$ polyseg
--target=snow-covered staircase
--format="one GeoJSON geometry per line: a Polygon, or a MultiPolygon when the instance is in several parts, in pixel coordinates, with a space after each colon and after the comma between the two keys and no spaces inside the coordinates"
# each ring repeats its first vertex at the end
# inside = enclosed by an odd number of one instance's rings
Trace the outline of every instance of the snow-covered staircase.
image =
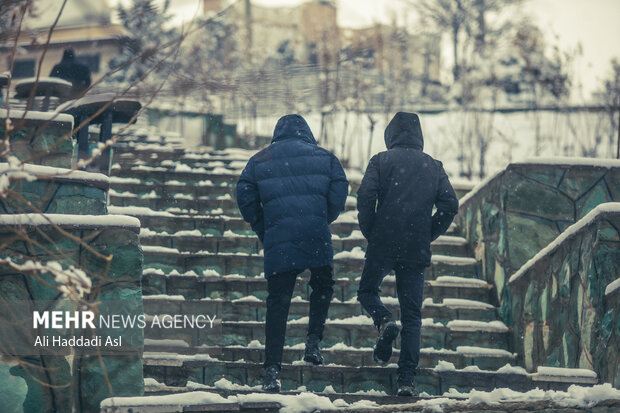
{"type": "MultiPolygon", "coordinates": [[[[251,153],[239,150],[215,152],[201,149],[189,152],[169,143],[165,145],[135,136],[116,148],[110,195],[110,212],[138,217],[142,225],[140,236],[144,254],[143,290],[145,314],[150,317],[163,314],[204,315],[217,316],[213,328],[145,329],[144,370],[147,394],[166,394],[191,391],[208,391],[223,395],[251,393],[260,389],[263,358],[266,282],[262,275],[263,259],[260,243],[240,216],[234,199],[236,179],[251,153]]],[[[480,278],[479,264],[467,249],[467,243],[453,224],[447,233],[432,244],[432,266],[427,270],[423,310],[422,349],[417,382],[418,390],[428,395],[441,395],[452,388],[459,391],[482,390],[505,387],[521,391],[532,389],[566,389],[571,383],[594,384],[597,379],[529,374],[517,364],[518,357],[509,348],[509,330],[500,319],[492,298],[492,286],[480,278]]],[[[319,392],[333,400],[342,399],[348,403],[369,399],[380,404],[401,403],[408,400],[391,396],[395,391],[397,350],[388,367],[378,367],[371,360],[376,331],[356,300],[356,291],[364,261],[363,252],[365,243],[356,222],[355,197],[349,196],[347,209],[333,225],[335,293],[330,309],[322,347],[326,366],[309,366],[302,362],[310,291],[307,272],[299,277],[290,311],[282,376],[283,391],[295,394],[304,391],[319,392]]],[[[399,316],[393,276],[388,276],[382,286],[382,295],[395,316],[399,316]]],[[[352,196],[360,183],[352,179],[352,196]]]]}

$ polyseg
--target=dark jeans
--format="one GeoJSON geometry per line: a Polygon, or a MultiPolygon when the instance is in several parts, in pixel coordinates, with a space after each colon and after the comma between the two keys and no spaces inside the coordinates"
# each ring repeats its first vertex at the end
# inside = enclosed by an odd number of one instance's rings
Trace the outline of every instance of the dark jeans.
{"type": "MultiPolygon", "coordinates": [[[[268,291],[266,321],[265,362],[263,366],[276,365],[280,368],[285,339],[286,325],[291,300],[297,277],[303,270],[295,270],[287,272],[276,274],[268,278],[268,291]]],[[[310,284],[312,291],[310,298],[309,313],[308,336],[314,335],[322,340],[324,328],[333,291],[332,266],[324,266],[310,269],[311,273],[310,284]]]]}
{"type": "Polygon", "coordinates": [[[384,278],[391,270],[395,270],[397,293],[400,306],[402,328],[401,333],[401,347],[398,365],[398,377],[404,380],[413,379],[419,362],[421,327],[421,309],[423,297],[424,277],[425,267],[404,262],[378,258],[367,257],[361,278],[358,294],[358,300],[362,306],[372,317],[377,327],[384,316],[392,316],[391,312],[384,306],[379,296],[380,286],[384,278]]]}

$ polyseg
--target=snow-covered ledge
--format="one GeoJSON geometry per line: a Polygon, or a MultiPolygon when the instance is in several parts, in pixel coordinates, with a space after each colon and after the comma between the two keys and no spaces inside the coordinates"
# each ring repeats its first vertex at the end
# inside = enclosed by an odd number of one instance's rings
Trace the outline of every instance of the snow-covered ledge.
{"type": "Polygon", "coordinates": [[[468,241],[470,248],[482,263],[482,272],[485,279],[496,287],[497,297],[500,302],[509,277],[571,225],[588,214],[597,205],[606,202],[620,201],[620,160],[584,158],[536,158],[531,160],[512,164],[483,181],[461,199],[459,211],[456,219],[462,234],[468,241]]]}
{"type": "Polygon", "coordinates": [[[513,328],[513,349],[524,356],[524,364],[530,371],[541,365],[593,369],[601,380],[620,388],[620,332],[616,327],[620,319],[620,306],[618,290],[620,275],[620,202],[600,204],[584,217],[570,227],[532,258],[510,277],[503,303],[510,307],[511,318],[510,323],[513,328]]]}
{"type": "Polygon", "coordinates": [[[70,168],[72,163],[73,147],[72,133],[74,124],[73,117],[69,115],[46,112],[10,110],[0,109],[0,136],[5,137],[7,128],[11,129],[8,134],[10,145],[10,154],[25,162],[64,168],[70,168]]]}
{"type": "Polygon", "coordinates": [[[104,228],[108,229],[113,228],[127,229],[139,234],[140,229],[140,221],[136,218],[128,216],[118,215],[80,215],[58,214],[0,214],[0,230],[5,231],[7,226],[57,226],[62,228],[83,229],[100,229],[104,228]]]}
{"type": "Polygon", "coordinates": [[[9,119],[13,122],[23,119],[28,123],[39,126],[43,124],[65,127],[72,131],[74,123],[72,115],[51,112],[27,111],[12,109],[0,109],[0,119],[4,120],[9,119]]]}
{"type": "MultiPolygon", "coordinates": [[[[527,271],[535,281],[509,283],[509,279],[526,263],[553,242],[572,225],[587,215],[600,204],[620,201],[620,160],[581,158],[541,158],[512,164],[482,182],[461,199],[457,222],[471,249],[482,264],[482,273],[485,280],[493,285],[500,308],[500,314],[507,325],[514,326],[523,321],[544,295],[527,290],[538,283],[539,271],[527,271]]],[[[534,334],[530,324],[527,331],[516,329],[512,337],[516,340],[528,337],[528,342],[521,341],[520,345],[529,349],[538,347],[549,359],[538,358],[528,354],[529,367],[533,368],[537,365],[577,365],[585,359],[597,358],[590,354],[580,355],[572,335],[558,338],[549,331],[565,332],[556,324],[541,324],[541,330],[534,334]],[[573,358],[563,359],[564,347],[567,353],[578,354],[573,358]],[[532,343],[533,337],[542,342],[532,343]]],[[[578,236],[563,235],[565,240],[551,254],[570,253],[569,246],[580,252],[585,248],[598,248],[601,244],[595,244],[600,239],[585,237],[588,230],[581,229],[578,236]],[[572,244],[574,239],[583,240],[583,245],[572,244]]],[[[569,268],[574,275],[583,266],[583,261],[594,258],[574,254],[569,268]]],[[[567,310],[552,312],[560,318],[568,318],[583,301],[576,302],[578,296],[571,296],[575,302],[567,310]]],[[[569,291],[576,288],[574,278],[566,287],[551,283],[547,290],[559,296],[558,290],[569,291]]],[[[600,281],[590,282],[591,276],[582,271],[583,285],[605,291],[606,285],[600,285],[600,281]]],[[[596,211],[595,223],[606,222],[605,216],[617,213],[606,210],[609,206],[596,211]]],[[[535,268],[546,263],[551,267],[559,265],[544,255],[535,268]]],[[[609,322],[600,311],[594,318],[596,325],[609,322]]],[[[610,381],[611,367],[608,374],[597,371],[602,379],[610,381]]],[[[611,248],[615,241],[606,241],[605,248],[611,248]]],[[[598,264],[598,268],[612,261],[606,260],[598,264]]],[[[587,350],[602,354],[595,347],[587,350]]],[[[550,302],[548,297],[543,302],[545,306],[550,302]]],[[[602,234],[607,234],[612,230],[607,228],[602,234]]],[[[517,274],[514,279],[519,280],[521,275],[517,274]]],[[[620,345],[613,351],[620,352],[620,345]]]]}
{"type": "Polygon", "coordinates": [[[20,180],[31,181],[41,179],[46,179],[67,182],[79,182],[103,188],[108,189],[110,185],[110,178],[104,174],[61,168],[31,164],[21,164],[13,158],[14,162],[8,163],[0,163],[0,180],[7,176],[9,181],[20,180]]]}

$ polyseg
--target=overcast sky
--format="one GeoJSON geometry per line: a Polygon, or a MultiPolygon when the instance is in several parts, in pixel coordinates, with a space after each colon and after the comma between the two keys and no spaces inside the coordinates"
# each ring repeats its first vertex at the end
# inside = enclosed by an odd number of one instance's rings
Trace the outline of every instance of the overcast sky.
{"type": "MultiPolygon", "coordinates": [[[[524,11],[533,17],[540,27],[546,30],[548,42],[554,42],[555,36],[561,49],[575,48],[580,43],[583,48],[583,56],[577,68],[586,96],[597,88],[603,78],[607,77],[611,69],[610,61],[612,57],[620,58],[620,0],[525,0],[524,11]]],[[[403,14],[402,2],[398,0],[337,0],[339,7],[339,21],[342,26],[349,27],[367,26],[377,22],[389,23],[395,14],[401,19],[403,14]]],[[[190,19],[199,8],[200,0],[171,0],[171,8],[178,21],[190,19]]],[[[283,6],[299,4],[304,0],[252,0],[257,4],[275,6],[283,6]]],[[[128,4],[129,0],[107,0],[111,6],[121,1],[128,4]]],[[[446,60],[450,53],[445,53],[446,60]]]]}

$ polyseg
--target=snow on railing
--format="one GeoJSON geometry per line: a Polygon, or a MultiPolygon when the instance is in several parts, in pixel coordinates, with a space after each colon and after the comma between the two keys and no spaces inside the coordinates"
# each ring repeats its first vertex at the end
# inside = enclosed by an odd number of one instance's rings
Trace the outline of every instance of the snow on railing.
{"type": "Polygon", "coordinates": [[[513,283],[517,280],[533,267],[540,259],[550,254],[561,245],[570,238],[574,236],[580,231],[595,221],[601,214],[608,213],[620,213],[620,202],[611,202],[601,204],[596,207],[580,220],[570,226],[553,241],[541,250],[509,278],[509,283],[513,283]]]}
{"type": "Polygon", "coordinates": [[[16,263],[9,258],[0,258],[0,264],[5,265],[20,273],[27,274],[51,274],[58,285],[58,289],[65,297],[81,297],[90,292],[92,284],[91,280],[83,270],[70,266],[64,269],[61,264],[56,261],[50,261],[45,263],[28,260],[21,264],[16,263]]]}

